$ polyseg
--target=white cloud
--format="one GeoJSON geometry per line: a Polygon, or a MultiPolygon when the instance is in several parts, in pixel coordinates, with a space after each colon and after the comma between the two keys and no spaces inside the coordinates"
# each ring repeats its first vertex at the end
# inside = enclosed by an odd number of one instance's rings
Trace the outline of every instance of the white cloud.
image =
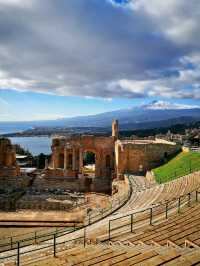
{"type": "Polygon", "coordinates": [[[150,0],[131,0],[129,4],[130,8],[137,12],[146,13],[153,20],[157,23],[156,31],[157,29],[172,40],[180,44],[186,44],[195,42],[196,44],[195,36],[197,37],[199,35],[196,35],[199,31],[200,12],[199,9],[199,1],[193,0],[187,1],[189,0],[170,0],[166,1],[154,0],[148,1],[150,0]]]}
{"type": "Polygon", "coordinates": [[[59,114],[42,113],[41,113],[36,113],[32,115],[32,120],[52,120],[66,118],[66,116],[63,116],[59,114]]]}
{"type": "Polygon", "coordinates": [[[152,103],[145,105],[142,106],[143,108],[153,110],[164,110],[162,109],[169,110],[185,109],[189,109],[200,108],[200,106],[196,105],[190,105],[182,104],[172,103],[164,101],[153,101],[152,103]]]}
{"type": "MultiPolygon", "coordinates": [[[[4,5],[10,6],[14,6],[22,8],[26,8],[31,6],[32,2],[32,0],[26,0],[28,1],[20,0],[0,0],[0,7],[4,5]]],[[[0,9],[1,11],[1,7],[0,9]]]]}
{"type": "Polygon", "coordinates": [[[34,0],[23,1],[19,0],[0,0],[0,89],[11,89],[33,91],[62,95],[75,95],[109,99],[116,97],[152,97],[156,96],[180,98],[189,98],[200,99],[200,37],[199,33],[200,17],[200,1],[192,0],[170,0],[166,1],[156,0],[130,0],[129,4],[117,5],[111,0],[94,1],[90,0],[85,1],[79,0],[74,1],[34,0]]]}

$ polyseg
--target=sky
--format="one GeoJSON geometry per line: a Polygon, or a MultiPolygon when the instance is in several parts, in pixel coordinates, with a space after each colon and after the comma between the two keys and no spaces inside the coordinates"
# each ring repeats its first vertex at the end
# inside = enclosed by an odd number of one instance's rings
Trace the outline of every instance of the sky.
{"type": "Polygon", "coordinates": [[[82,115],[94,114],[119,109],[130,108],[134,106],[146,104],[156,100],[166,106],[166,104],[177,106],[200,106],[200,0],[170,0],[166,1],[154,0],[56,0],[0,0],[0,121],[6,121],[52,119],[82,115]]]}

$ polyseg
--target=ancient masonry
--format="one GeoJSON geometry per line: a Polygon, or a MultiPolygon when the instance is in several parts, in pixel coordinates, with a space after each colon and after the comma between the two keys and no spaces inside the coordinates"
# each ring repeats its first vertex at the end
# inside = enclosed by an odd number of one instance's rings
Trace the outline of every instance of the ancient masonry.
{"type": "Polygon", "coordinates": [[[9,139],[0,138],[0,177],[15,177],[20,175],[20,169],[16,162],[16,156],[15,151],[9,139]]]}
{"type": "Polygon", "coordinates": [[[52,160],[46,172],[48,176],[59,176],[84,178],[83,161],[84,153],[89,152],[93,152],[95,155],[95,178],[110,178],[115,177],[122,178],[125,173],[143,173],[158,165],[162,162],[169,156],[176,153],[181,147],[175,144],[176,143],[160,140],[127,140],[119,139],[118,121],[114,120],[112,124],[112,136],[108,137],[95,136],[91,135],[86,135],[67,137],[57,137],[53,139],[52,148],[52,160]]]}

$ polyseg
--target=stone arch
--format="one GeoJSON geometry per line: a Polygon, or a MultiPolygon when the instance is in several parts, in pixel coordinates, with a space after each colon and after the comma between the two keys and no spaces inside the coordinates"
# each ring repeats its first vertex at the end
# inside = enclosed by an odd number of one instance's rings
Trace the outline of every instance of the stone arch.
{"type": "Polygon", "coordinates": [[[86,149],[85,151],[84,149],[83,156],[83,173],[88,176],[95,176],[96,170],[96,152],[94,150],[86,149]]]}

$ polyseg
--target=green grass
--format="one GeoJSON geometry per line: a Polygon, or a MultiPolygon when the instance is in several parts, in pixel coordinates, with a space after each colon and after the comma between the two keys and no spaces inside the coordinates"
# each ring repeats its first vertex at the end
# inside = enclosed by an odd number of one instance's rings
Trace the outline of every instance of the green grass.
{"type": "Polygon", "coordinates": [[[169,181],[196,171],[200,170],[200,153],[192,152],[182,152],[175,157],[165,164],[157,168],[153,169],[154,175],[155,173],[155,178],[158,183],[164,183],[169,181]]]}

